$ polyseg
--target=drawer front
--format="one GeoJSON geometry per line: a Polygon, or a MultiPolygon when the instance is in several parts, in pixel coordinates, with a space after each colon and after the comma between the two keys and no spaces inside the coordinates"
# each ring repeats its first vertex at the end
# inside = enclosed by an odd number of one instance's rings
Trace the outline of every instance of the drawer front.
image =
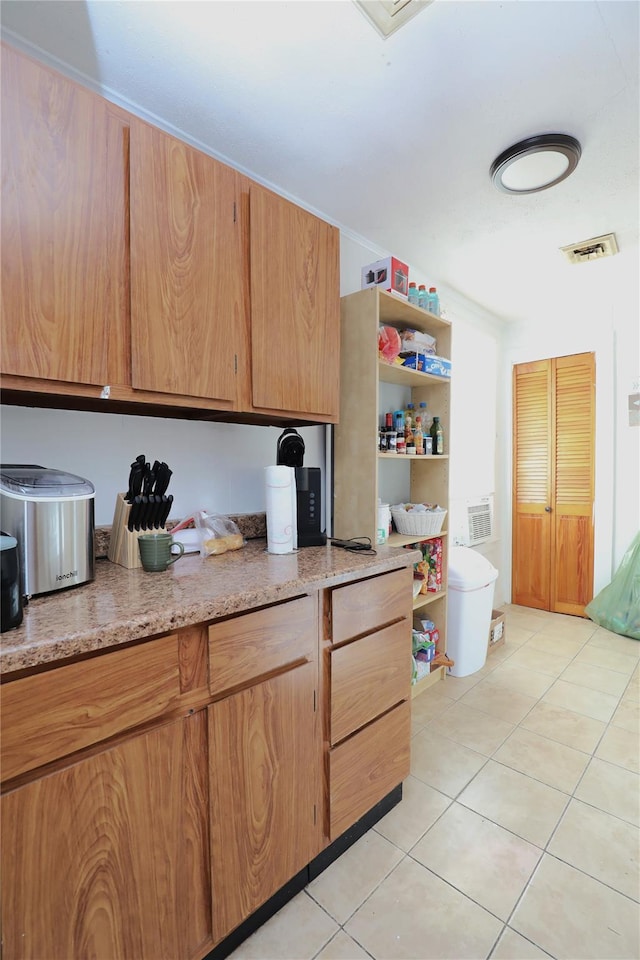
{"type": "Polygon", "coordinates": [[[412,606],[412,585],[413,573],[410,567],[337,588],[332,592],[331,601],[332,643],[338,643],[371,631],[400,618],[405,617],[411,620],[412,606]]]}
{"type": "Polygon", "coordinates": [[[406,701],[375,722],[329,752],[330,804],[330,837],[332,841],[338,837],[410,774],[410,746],[411,712],[410,702],[406,701]]]}
{"type": "Polygon", "coordinates": [[[4,684],[2,688],[2,733],[1,752],[3,781],[84,748],[160,715],[180,701],[180,683],[177,635],[170,635],[135,647],[113,652],[4,684]]]}
{"type": "Polygon", "coordinates": [[[409,620],[403,620],[384,629],[331,651],[331,745],[337,743],[395,705],[408,698],[410,693],[411,667],[411,626],[409,620]]]}
{"type": "Polygon", "coordinates": [[[291,601],[214,624],[209,627],[209,690],[215,695],[298,661],[317,659],[318,638],[317,619],[317,597],[306,596],[291,601]]]}

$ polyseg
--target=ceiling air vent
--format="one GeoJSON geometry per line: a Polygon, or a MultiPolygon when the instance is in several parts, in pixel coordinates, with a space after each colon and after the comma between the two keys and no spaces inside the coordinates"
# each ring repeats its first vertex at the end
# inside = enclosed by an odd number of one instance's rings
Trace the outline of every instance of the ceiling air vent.
{"type": "Polygon", "coordinates": [[[614,233],[593,238],[588,240],[562,247],[560,249],[570,263],[578,263],[600,259],[618,254],[618,248],[616,239],[614,233]]]}
{"type": "Polygon", "coordinates": [[[402,26],[421,10],[429,5],[434,0],[353,0],[382,37],[386,38],[402,26]]]}

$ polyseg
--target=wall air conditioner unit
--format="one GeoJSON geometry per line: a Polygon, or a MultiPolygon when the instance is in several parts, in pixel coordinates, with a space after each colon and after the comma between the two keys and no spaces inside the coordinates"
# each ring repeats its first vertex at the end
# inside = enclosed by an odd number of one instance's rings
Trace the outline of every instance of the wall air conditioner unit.
{"type": "Polygon", "coordinates": [[[475,546],[493,538],[493,496],[485,496],[463,501],[459,503],[455,512],[456,517],[453,524],[453,540],[456,545],[475,546]]]}

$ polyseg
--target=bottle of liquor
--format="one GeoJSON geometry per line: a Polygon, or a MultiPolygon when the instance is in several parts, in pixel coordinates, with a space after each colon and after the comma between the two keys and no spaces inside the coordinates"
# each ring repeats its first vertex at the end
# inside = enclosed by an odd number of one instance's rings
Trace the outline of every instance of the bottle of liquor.
{"type": "Polygon", "coordinates": [[[438,416],[434,416],[430,430],[430,434],[432,439],[432,453],[435,455],[440,455],[444,454],[444,436],[442,427],[438,416]]]}

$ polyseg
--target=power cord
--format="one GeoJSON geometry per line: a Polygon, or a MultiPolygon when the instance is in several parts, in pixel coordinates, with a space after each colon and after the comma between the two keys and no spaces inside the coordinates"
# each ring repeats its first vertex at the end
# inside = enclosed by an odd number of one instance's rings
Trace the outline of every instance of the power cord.
{"type": "Polygon", "coordinates": [[[362,552],[368,555],[377,555],[377,551],[372,546],[370,538],[366,537],[358,537],[345,540],[331,539],[331,544],[344,549],[350,552],[362,552]]]}

